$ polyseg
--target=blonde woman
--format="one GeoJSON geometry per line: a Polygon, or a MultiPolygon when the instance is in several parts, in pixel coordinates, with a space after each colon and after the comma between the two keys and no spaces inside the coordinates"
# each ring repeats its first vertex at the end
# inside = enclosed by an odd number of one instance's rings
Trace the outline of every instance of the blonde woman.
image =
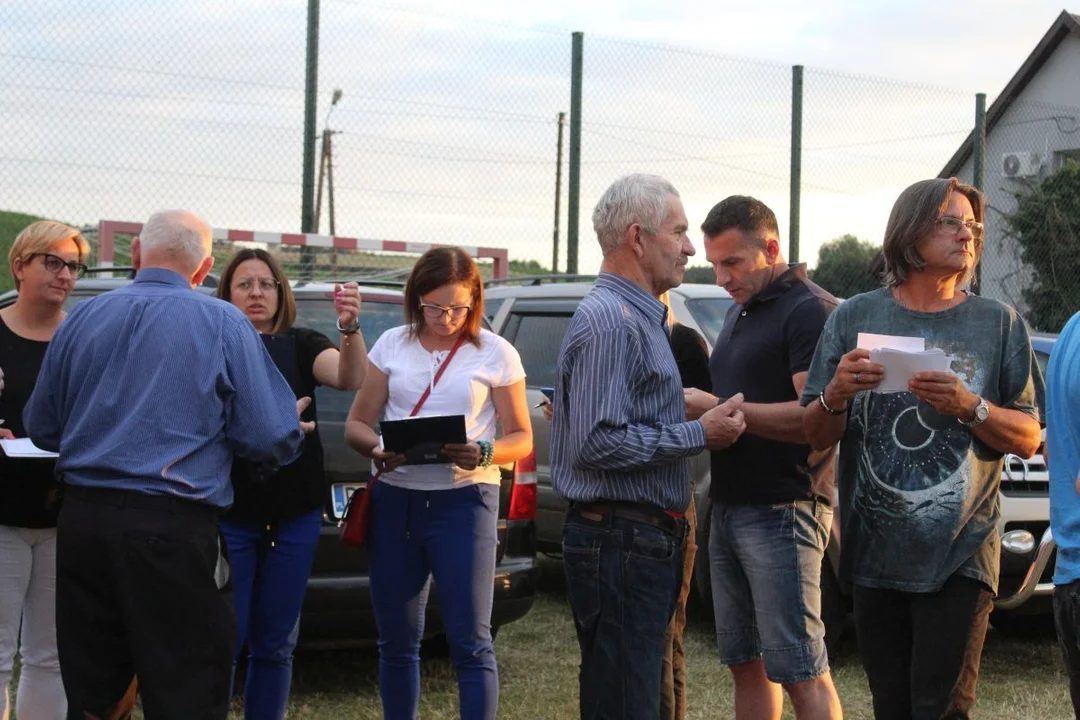
{"type": "MultiPolygon", "coordinates": [[[[58,661],[55,624],[56,526],[58,511],[58,491],[53,461],[10,458],[0,452],[0,477],[4,477],[4,498],[0,506],[0,687],[0,718],[7,720],[11,712],[9,690],[16,651],[21,657],[21,675],[15,703],[16,718],[65,718],[67,706],[58,661]]],[[[18,235],[9,253],[10,268],[19,296],[14,304],[0,311],[0,366],[3,378],[0,396],[0,438],[25,437],[21,413],[34,387],[48,344],[64,317],[63,304],[68,299],[76,279],[85,272],[90,246],[77,230],[57,222],[41,221],[29,225],[18,235]]]]}

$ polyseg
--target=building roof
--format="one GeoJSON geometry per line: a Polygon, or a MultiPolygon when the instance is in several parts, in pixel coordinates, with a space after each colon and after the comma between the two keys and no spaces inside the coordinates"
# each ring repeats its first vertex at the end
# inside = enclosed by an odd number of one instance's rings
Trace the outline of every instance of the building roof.
{"type": "MultiPolygon", "coordinates": [[[[1021,94],[1030,81],[1034,78],[1063,40],[1071,35],[1080,38],[1080,17],[1063,10],[1004,89],[986,111],[986,134],[990,133],[997,122],[1008,108],[1021,94]]],[[[939,174],[940,177],[956,176],[963,164],[972,156],[974,129],[950,159],[939,174]]]]}

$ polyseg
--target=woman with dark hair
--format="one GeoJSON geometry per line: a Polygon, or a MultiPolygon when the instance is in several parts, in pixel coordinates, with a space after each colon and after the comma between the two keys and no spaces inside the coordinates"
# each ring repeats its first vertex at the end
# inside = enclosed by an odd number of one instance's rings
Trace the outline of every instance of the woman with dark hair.
{"type": "MultiPolygon", "coordinates": [[[[239,459],[233,466],[234,503],[220,523],[231,561],[238,623],[237,658],[247,645],[248,663],[244,695],[245,717],[255,720],[284,718],[291,682],[293,652],[298,636],[300,611],[320,532],[326,492],[322,448],[317,427],[305,437],[304,453],[293,463],[280,468],[266,468],[239,459]]],[[[297,311],[291,288],[278,262],[263,249],[243,249],[236,253],[225,268],[218,287],[218,297],[239,307],[262,335],[273,361],[291,386],[297,399],[310,398],[310,404],[300,418],[308,422],[316,421],[315,388],[321,384],[341,390],[355,390],[362,384],[368,367],[365,344],[359,332],[360,297],[355,283],[334,286],[341,350],[327,336],[313,330],[293,326],[297,311]]]]}
{"type": "Polygon", "coordinates": [[[902,191],[890,215],[883,245],[886,287],[848,299],[831,314],[819,341],[802,397],[805,430],[811,446],[820,450],[840,442],[838,485],[843,546],[840,575],[853,589],[855,624],[877,718],[967,718],[974,701],[981,652],[999,573],[999,481],[1005,453],[1030,458],[1041,442],[1035,392],[1042,382],[1024,322],[1014,309],[966,290],[983,250],[984,197],[977,189],[951,178],[921,181],[902,191]],[[950,372],[917,372],[904,392],[878,392],[885,368],[871,361],[864,333],[922,338],[927,349],[941,348],[951,359],[950,372]]]}
{"type": "Polygon", "coordinates": [[[464,720],[493,719],[498,707],[498,677],[490,626],[493,595],[501,464],[523,459],[532,449],[532,434],[525,394],[524,371],[515,348],[501,337],[481,328],[483,285],[474,261],[460,248],[436,248],[425,253],[415,265],[405,288],[405,326],[386,331],[370,350],[371,369],[351,408],[346,427],[346,441],[358,452],[371,459],[381,478],[372,488],[368,545],[371,598],[379,633],[380,687],[384,716],[389,720],[408,720],[417,717],[420,691],[419,652],[431,579],[438,587],[439,606],[458,679],[460,715],[464,720]],[[440,464],[404,464],[405,456],[385,451],[374,428],[379,419],[400,420],[408,417],[429,390],[417,416],[465,415],[467,443],[445,445],[443,451],[451,462],[440,464]],[[502,436],[496,439],[496,424],[501,426],[502,436]]]}
{"type": "MultiPolygon", "coordinates": [[[[59,485],[55,476],[55,460],[9,458],[0,450],[0,476],[5,480],[0,512],[0,718],[64,718],[67,705],[59,664],[55,626],[56,548],[59,485]],[[16,651],[21,657],[20,681],[13,715],[8,698],[16,651]]],[[[19,294],[15,302],[0,312],[0,438],[26,437],[21,414],[34,388],[49,343],[65,315],[63,308],[77,278],[83,274],[90,247],[78,230],[54,221],[38,221],[26,227],[16,238],[9,253],[10,270],[19,294]]]]}

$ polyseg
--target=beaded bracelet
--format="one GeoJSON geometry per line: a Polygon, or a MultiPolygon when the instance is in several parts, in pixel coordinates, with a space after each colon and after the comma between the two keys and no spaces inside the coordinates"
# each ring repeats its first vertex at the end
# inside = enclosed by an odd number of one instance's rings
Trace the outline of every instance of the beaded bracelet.
{"type": "Polygon", "coordinates": [[[494,452],[494,442],[487,440],[479,440],[477,443],[481,451],[481,456],[477,467],[486,467],[490,465],[492,461],[494,452]]]}

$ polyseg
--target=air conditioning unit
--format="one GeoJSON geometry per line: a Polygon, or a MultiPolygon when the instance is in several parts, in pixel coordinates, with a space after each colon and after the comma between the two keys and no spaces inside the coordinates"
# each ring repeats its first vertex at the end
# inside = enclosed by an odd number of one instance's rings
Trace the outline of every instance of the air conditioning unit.
{"type": "Polygon", "coordinates": [[[1042,165],[1041,159],[1038,153],[1032,152],[1012,152],[1003,154],[1002,163],[1002,178],[1032,178],[1038,175],[1042,165]]]}

